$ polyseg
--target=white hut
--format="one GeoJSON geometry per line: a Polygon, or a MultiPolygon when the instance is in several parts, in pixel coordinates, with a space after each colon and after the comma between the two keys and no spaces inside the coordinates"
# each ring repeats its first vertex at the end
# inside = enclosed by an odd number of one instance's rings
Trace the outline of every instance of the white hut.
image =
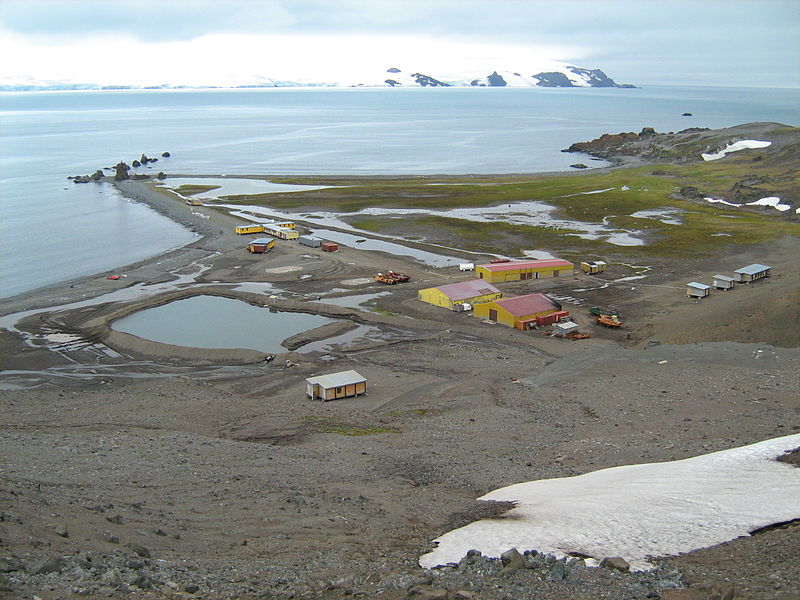
{"type": "Polygon", "coordinates": [[[701,283],[695,282],[691,282],[687,284],[687,296],[690,297],[701,298],[709,295],[710,286],[701,283]]]}
{"type": "Polygon", "coordinates": [[[734,277],[718,274],[713,276],[713,287],[717,289],[724,290],[728,290],[734,288],[734,277]]]}

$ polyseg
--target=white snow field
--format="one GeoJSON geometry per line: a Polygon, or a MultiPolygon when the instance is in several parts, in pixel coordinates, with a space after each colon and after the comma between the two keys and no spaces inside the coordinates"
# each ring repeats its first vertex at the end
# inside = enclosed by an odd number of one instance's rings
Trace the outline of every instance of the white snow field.
{"type": "Polygon", "coordinates": [[[770,206],[782,212],[790,209],[792,207],[790,205],[781,203],[779,197],[767,197],[752,202],[748,202],[747,205],[770,206]]]}
{"type": "Polygon", "coordinates": [[[702,153],[701,156],[706,162],[723,158],[726,154],[745,149],[754,149],[763,148],[771,145],[771,141],[742,140],[732,144],[728,144],[726,148],[717,153],[709,154],[702,153]]]}
{"type": "Polygon", "coordinates": [[[632,570],[646,570],[653,567],[647,558],[683,553],[721,543],[747,534],[756,529],[800,517],[800,468],[773,459],[800,446],[800,433],[741,447],[671,462],[630,465],[605,469],[573,477],[526,482],[491,491],[479,500],[515,502],[515,507],[499,518],[481,520],[450,532],[435,540],[437,548],[419,559],[419,564],[426,568],[458,561],[471,549],[478,549],[485,555],[495,557],[515,546],[519,551],[534,549],[561,557],[575,552],[598,560],[608,556],[621,556],[630,563],[632,570]]]}

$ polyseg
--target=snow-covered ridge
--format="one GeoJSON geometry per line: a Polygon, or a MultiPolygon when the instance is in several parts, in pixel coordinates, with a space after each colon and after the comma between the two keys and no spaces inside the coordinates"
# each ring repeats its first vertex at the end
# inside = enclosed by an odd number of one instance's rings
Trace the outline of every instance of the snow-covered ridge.
{"type": "Polygon", "coordinates": [[[346,68],[342,69],[343,73],[332,76],[310,76],[297,73],[296,77],[275,78],[266,73],[253,74],[221,79],[214,77],[176,81],[172,83],[150,82],[140,78],[134,81],[126,81],[118,78],[114,81],[90,81],[42,80],[30,78],[0,78],[0,91],[71,90],[102,89],[166,89],[189,88],[258,88],[281,87],[582,87],[600,87],[633,88],[630,84],[618,84],[601,70],[552,63],[547,66],[547,71],[530,70],[526,72],[500,68],[494,70],[484,67],[451,71],[446,69],[421,70],[393,67],[383,70],[361,71],[348,73],[346,68]]]}
{"type": "Polygon", "coordinates": [[[445,534],[436,541],[438,548],[420,558],[420,565],[428,568],[460,560],[469,549],[479,549],[484,555],[496,557],[514,546],[519,550],[534,549],[561,557],[576,553],[601,559],[607,556],[622,556],[636,571],[652,568],[649,557],[672,555],[722,543],[772,524],[800,518],[800,469],[774,459],[800,446],[800,433],[746,446],[671,462],[623,466],[601,470],[574,477],[526,482],[499,489],[483,496],[480,500],[515,502],[515,507],[502,518],[478,521],[445,534]]]}
{"type": "Polygon", "coordinates": [[[771,141],[745,140],[741,140],[728,145],[717,153],[700,154],[704,161],[711,161],[723,158],[726,154],[745,149],[757,149],[767,147],[771,145],[771,141]]]}

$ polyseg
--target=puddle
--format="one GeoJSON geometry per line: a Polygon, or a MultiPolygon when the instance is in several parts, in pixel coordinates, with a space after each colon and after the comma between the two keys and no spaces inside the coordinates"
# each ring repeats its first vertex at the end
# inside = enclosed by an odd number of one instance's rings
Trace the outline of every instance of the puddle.
{"type": "Polygon", "coordinates": [[[545,259],[557,259],[560,258],[546,251],[538,250],[524,250],[523,255],[529,258],[540,260],[545,259]]]}
{"type": "Polygon", "coordinates": [[[239,300],[214,296],[195,296],[137,312],[111,324],[114,330],[162,343],[199,348],[246,348],[272,353],[287,352],[280,342],[291,336],[332,322],[336,319],[305,313],[281,312],[254,306],[239,300]]]}
{"type": "Polygon", "coordinates": [[[313,236],[332,241],[345,246],[357,248],[363,250],[378,251],[393,255],[408,256],[425,264],[434,267],[443,267],[452,266],[462,263],[464,259],[441,255],[391,242],[369,238],[337,231],[322,229],[314,229],[313,236]]]}
{"type": "Polygon", "coordinates": [[[342,307],[355,308],[365,308],[363,305],[370,301],[390,294],[391,292],[386,291],[377,293],[356,295],[333,298],[326,298],[322,300],[322,302],[342,307]]]}
{"type": "Polygon", "coordinates": [[[653,219],[665,224],[680,225],[684,223],[683,219],[679,216],[683,211],[678,209],[666,208],[660,208],[658,209],[652,209],[642,210],[632,213],[630,216],[634,218],[653,219]]]}
{"type": "Polygon", "coordinates": [[[209,185],[218,186],[217,188],[191,195],[190,198],[216,200],[228,196],[233,196],[253,194],[298,192],[324,189],[332,186],[317,186],[282,184],[274,183],[266,180],[234,178],[169,178],[164,185],[177,193],[177,188],[183,185],[209,185]]]}

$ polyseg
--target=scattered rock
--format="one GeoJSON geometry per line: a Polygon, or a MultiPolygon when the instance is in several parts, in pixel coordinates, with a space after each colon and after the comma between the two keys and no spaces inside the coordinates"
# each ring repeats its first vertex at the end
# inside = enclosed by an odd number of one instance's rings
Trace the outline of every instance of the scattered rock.
{"type": "Polygon", "coordinates": [[[129,179],[128,171],[129,173],[130,167],[125,163],[121,161],[114,166],[115,172],[114,181],[122,181],[129,179]]]}
{"type": "Polygon", "coordinates": [[[570,165],[571,168],[580,169],[586,169],[589,167],[588,166],[582,163],[575,163],[570,165]]]}
{"type": "Polygon", "coordinates": [[[150,558],[151,556],[149,549],[135,542],[133,542],[126,544],[126,548],[127,547],[138,555],[144,558],[150,558]]]}
{"type": "Polygon", "coordinates": [[[35,561],[28,566],[27,571],[34,575],[53,573],[60,573],[64,566],[61,558],[57,556],[48,556],[35,561]]]}
{"type": "Polygon", "coordinates": [[[166,151],[164,152],[163,152],[161,156],[166,158],[171,156],[170,152],[166,151]]]}
{"type": "Polygon", "coordinates": [[[106,517],[106,520],[112,523],[117,524],[122,524],[123,522],[123,518],[121,515],[117,514],[110,517],[106,517]]]}
{"type": "Polygon", "coordinates": [[[64,538],[68,538],[69,537],[69,533],[67,528],[66,525],[61,524],[55,527],[54,532],[57,535],[64,538]]]}

